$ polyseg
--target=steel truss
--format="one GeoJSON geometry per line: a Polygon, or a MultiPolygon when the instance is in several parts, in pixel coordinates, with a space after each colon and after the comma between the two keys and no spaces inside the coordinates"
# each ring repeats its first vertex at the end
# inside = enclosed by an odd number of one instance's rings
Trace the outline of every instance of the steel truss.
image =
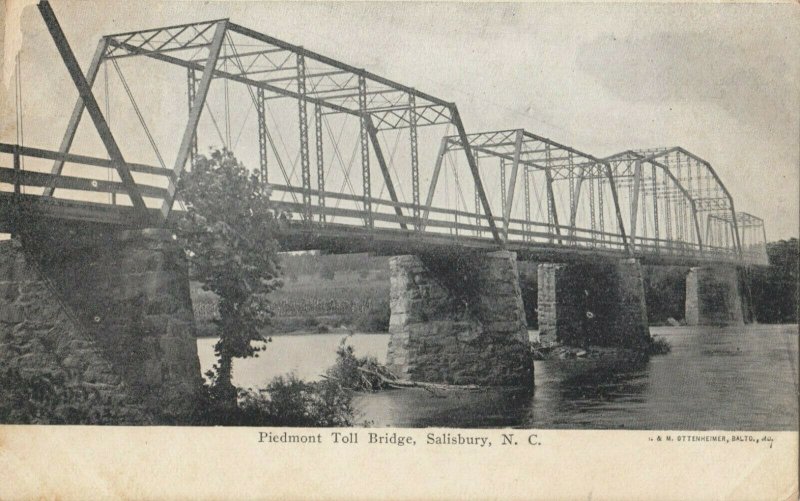
{"type": "MultiPolygon", "coordinates": [[[[103,36],[89,70],[85,87],[89,89],[103,61],[142,56],[185,68],[188,73],[190,108],[189,118],[173,169],[175,174],[168,187],[169,196],[162,209],[164,219],[168,218],[175,198],[175,185],[187,160],[196,154],[196,127],[205,104],[211,80],[217,78],[246,85],[253,98],[259,121],[260,168],[263,179],[267,180],[265,101],[290,97],[298,101],[300,152],[303,189],[304,220],[310,221],[311,193],[307,104],[315,105],[315,133],[322,115],[343,114],[357,117],[361,124],[362,170],[362,200],[365,225],[372,226],[372,195],[370,191],[370,150],[374,153],[398,216],[404,216],[378,142],[378,132],[410,128],[412,192],[413,196],[411,211],[417,229],[421,228],[422,206],[419,199],[419,165],[417,157],[417,134],[420,127],[451,124],[461,134],[466,134],[455,104],[292,44],[222,19],[103,36]]],[[[59,152],[65,154],[69,152],[87,96],[81,93],[59,152]]],[[[323,200],[324,182],[322,168],[317,165],[319,200],[323,200]]],[[[476,184],[480,184],[474,159],[467,152],[466,156],[476,184]]],[[[493,218],[489,217],[489,227],[497,243],[502,243],[493,218]]],[[[483,214],[492,215],[485,194],[481,197],[483,214]]],[[[317,158],[323,158],[323,142],[316,138],[317,158]]],[[[136,199],[136,186],[131,181],[131,198],[136,199]]],[[[60,173],[61,165],[56,161],[53,174],[60,173]]]]}
{"type": "MultiPolygon", "coordinates": [[[[108,153],[109,160],[91,159],[115,169],[122,181],[89,184],[128,195],[140,225],[154,223],[141,195],[156,196],[161,202],[160,222],[167,223],[176,198],[176,185],[184,168],[192,164],[198,151],[197,128],[214,79],[222,79],[227,82],[245,85],[257,112],[260,178],[269,183],[267,156],[270,147],[287,182],[291,185],[265,120],[269,100],[296,99],[297,109],[301,186],[286,186],[306,224],[329,225],[326,215],[356,214],[370,230],[378,220],[423,233],[427,226],[449,227],[458,239],[460,229],[480,238],[488,228],[496,245],[504,246],[516,235],[524,241],[605,247],[626,252],[731,252],[750,262],[766,262],[764,221],[754,215],[735,211],[733,199],[708,161],[680,147],[631,150],[601,159],[519,128],[468,134],[455,104],[309,50],[221,19],[102,36],[84,75],[47,0],[41,0],[38,6],[79,94],[57,155],[38,150],[36,154],[54,161],[47,183],[32,175],[16,176],[15,192],[19,191],[19,178],[26,177],[44,185],[44,198],[52,198],[56,188],[86,185],[85,181],[61,175],[66,159],[90,157],[69,154],[84,110],[88,113],[108,153]],[[188,116],[171,170],[127,163],[91,90],[102,64],[132,57],[145,57],[186,70],[188,116]],[[351,196],[325,190],[326,160],[323,125],[327,126],[338,158],[342,159],[326,119],[327,115],[343,115],[358,119],[362,193],[351,196]],[[475,208],[461,210],[431,206],[446,156],[453,152],[462,152],[472,178],[475,208]],[[411,177],[411,202],[400,202],[379,138],[381,132],[408,129],[409,164],[407,172],[411,177]],[[420,127],[451,126],[456,133],[442,138],[424,204],[421,200],[419,146],[420,127]],[[494,215],[478,164],[479,158],[499,160],[499,171],[489,175],[500,181],[498,217],[494,215]],[[136,183],[130,171],[161,173],[168,180],[166,189],[136,183]],[[373,197],[371,180],[375,163],[391,201],[373,197]],[[310,130],[313,126],[316,190],[312,186],[310,130]],[[606,209],[613,208],[616,230],[606,231],[606,209]],[[355,201],[363,210],[338,209],[338,200],[355,201]],[[524,217],[512,218],[515,202],[524,204],[524,217]],[[539,206],[540,221],[535,220],[532,207],[544,197],[545,211],[539,206]],[[452,222],[430,219],[431,212],[455,218],[452,222]],[[380,213],[373,205],[391,206],[395,214],[380,213]],[[541,195],[532,180],[536,175],[542,176],[541,195]],[[337,199],[337,207],[325,207],[328,197],[337,199]],[[628,204],[621,210],[620,191],[628,204]],[[523,195],[517,196],[518,184],[523,183],[523,195]]],[[[485,174],[490,167],[491,162],[481,162],[485,174]]]]}
{"type": "Polygon", "coordinates": [[[608,183],[616,218],[616,234],[620,239],[623,247],[627,248],[627,237],[623,223],[615,184],[609,163],[591,155],[521,129],[470,133],[466,141],[460,136],[449,136],[442,139],[442,147],[445,152],[464,150],[464,143],[470,147],[465,150],[477,155],[499,158],[502,189],[501,194],[501,206],[503,217],[504,237],[507,241],[510,219],[520,167],[523,173],[526,228],[531,222],[530,217],[531,195],[528,183],[531,172],[543,172],[545,177],[547,204],[547,223],[552,234],[551,241],[556,240],[563,244],[562,228],[569,234],[565,237],[575,243],[577,215],[582,195],[582,184],[589,183],[589,194],[587,202],[591,213],[591,231],[597,234],[592,236],[602,242],[608,236],[604,229],[602,188],[598,185],[608,183]],[[553,184],[566,180],[569,184],[569,205],[568,212],[569,224],[565,227],[560,224],[553,184]],[[600,214],[599,221],[595,218],[595,201],[593,196],[595,183],[598,184],[597,210],[600,214]],[[509,162],[511,166],[510,175],[506,186],[505,167],[509,162]]]}

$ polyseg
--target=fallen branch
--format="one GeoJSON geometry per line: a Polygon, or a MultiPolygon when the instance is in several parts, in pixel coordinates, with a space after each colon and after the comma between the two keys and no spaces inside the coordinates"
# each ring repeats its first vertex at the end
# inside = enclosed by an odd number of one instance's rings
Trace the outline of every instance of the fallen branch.
{"type": "Polygon", "coordinates": [[[465,390],[474,391],[484,389],[483,387],[471,384],[469,385],[453,385],[437,383],[428,383],[397,379],[391,379],[377,372],[361,367],[356,367],[357,370],[374,376],[379,378],[381,382],[390,387],[397,388],[407,388],[416,387],[428,390],[465,390]]]}

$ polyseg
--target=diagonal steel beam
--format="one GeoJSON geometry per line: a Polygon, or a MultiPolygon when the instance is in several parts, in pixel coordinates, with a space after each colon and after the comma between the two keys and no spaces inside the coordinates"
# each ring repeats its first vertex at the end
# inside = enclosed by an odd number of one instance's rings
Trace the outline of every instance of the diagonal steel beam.
{"type": "Polygon", "coordinates": [[[205,106],[206,99],[222,44],[225,36],[227,20],[217,22],[208,57],[203,73],[195,93],[195,98],[192,104],[190,115],[182,138],[173,170],[174,174],[174,180],[170,180],[167,189],[168,194],[161,207],[161,213],[164,221],[168,220],[175,198],[177,187],[177,183],[183,170],[189,155],[201,113],[205,106]]]}
{"type": "Polygon", "coordinates": [[[547,203],[549,204],[552,215],[555,232],[559,236],[558,240],[559,246],[563,244],[561,237],[561,232],[557,209],[556,210],[555,197],[553,187],[553,178],[550,167],[545,169],[547,196],[547,203]]]}
{"type": "Polygon", "coordinates": [[[609,162],[604,162],[605,169],[604,169],[609,182],[609,186],[612,195],[618,227],[622,240],[623,246],[628,254],[628,255],[632,255],[632,250],[628,243],[628,242],[625,230],[615,182],[611,166],[609,162]]]}
{"type": "Polygon", "coordinates": [[[143,221],[149,218],[145,204],[115,139],[104,117],[88,83],[77,61],[54,13],[48,1],[42,0],[37,6],[64,62],[78,90],[82,100],[112,161],[132,202],[135,212],[143,221]]]}
{"type": "MultiPolygon", "coordinates": [[[[83,99],[79,96],[76,102],[65,133],[59,148],[59,153],[64,154],[69,153],[73,142],[85,107],[83,99]]],[[[90,88],[92,87],[103,61],[105,52],[108,45],[107,39],[102,38],[99,42],[85,77],[90,88]]],[[[51,172],[55,176],[60,175],[63,169],[64,159],[59,159],[54,162],[51,172]]],[[[52,197],[56,187],[52,185],[44,190],[43,196],[48,197],[52,197]]]]}
{"type": "Polygon", "coordinates": [[[499,246],[504,247],[504,242],[499,233],[492,214],[491,209],[478,169],[472,150],[469,146],[469,141],[466,133],[458,110],[454,103],[450,103],[449,107],[451,114],[452,123],[456,126],[462,144],[467,146],[464,150],[470,170],[472,174],[479,197],[483,206],[484,212],[493,237],[495,241],[499,246]]]}
{"type": "Polygon", "coordinates": [[[513,203],[516,181],[518,172],[519,162],[522,146],[523,134],[523,130],[517,130],[516,137],[513,164],[506,197],[506,203],[503,216],[504,226],[504,240],[508,241],[509,222],[513,203]]]}
{"type": "Polygon", "coordinates": [[[441,142],[439,152],[438,152],[427,195],[424,207],[424,213],[422,217],[421,230],[424,230],[428,220],[429,214],[439,177],[444,158],[448,151],[449,147],[449,142],[447,137],[444,137],[441,142]]]}
{"type": "MultiPolygon", "coordinates": [[[[386,185],[389,194],[392,201],[398,204],[400,203],[383,154],[382,148],[379,142],[374,124],[369,114],[365,114],[365,118],[367,127],[367,131],[370,137],[376,157],[386,185]]],[[[399,205],[395,205],[394,208],[396,214],[403,219],[403,213],[399,205]]],[[[403,230],[408,230],[406,223],[401,218],[400,225],[403,230]]]]}

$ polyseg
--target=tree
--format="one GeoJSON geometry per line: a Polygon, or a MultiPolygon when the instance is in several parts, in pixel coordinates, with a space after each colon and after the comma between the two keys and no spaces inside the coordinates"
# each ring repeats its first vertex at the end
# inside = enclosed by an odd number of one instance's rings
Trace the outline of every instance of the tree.
{"type": "Polygon", "coordinates": [[[769,261],[769,267],[755,267],[752,271],[752,280],[751,293],[756,320],[763,323],[797,322],[798,316],[798,262],[800,254],[800,246],[796,237],[791,239],[767,243],[767,250],[769,261]]]}
{"type": "Polygon", "coordinates": [[[281,285],[279,278],[278,246],[274,235],[278,221],[275,206],[269,201],[270,190],[259,178],[258,174],[249,172],[228,150],[214,150],[209,157],[197,156],[193,170],[182,175],[178,189],[187,207],[178,224],[180,239],[188,257],[194,278],[203,283],[203,289],[214,292],[219,298],[219,316],[214,321],[218,328],[220,338],[214,348],[219,361],[208,374],[212,381],[212,389],[218,398],[229,405],[236,405],[236,390],[231,381],[233,358],[255,356],[263,347],[252,342],[267,342],[258,330],[268,325],[271,315],[268,294],[281,285]]]}

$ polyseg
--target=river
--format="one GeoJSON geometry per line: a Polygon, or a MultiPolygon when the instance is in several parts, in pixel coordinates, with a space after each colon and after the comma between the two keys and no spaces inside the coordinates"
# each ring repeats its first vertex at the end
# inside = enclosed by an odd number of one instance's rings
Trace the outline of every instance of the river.
{"type": "MultiPolygon", "coordinates": [[[[548,360],[535,362],[535,389],[533,394],[508,391],[441,391],[434,394],[421,389],[394,390],[357,395],[358,422],[375,426],[423,427],[429,426],[600,429],[743,430],[798,430],[798,325],[750,325],[742,327],[652,327],[651,333],[668,341],[672,348],[670,353],[653,357],[635,366],[620,367],[610,360],[548,360]]],[[[273,377],[292,372],[302,379],[315,380],[335,361],[335,352],[342,335],[327,334],[277,335],[258,358],[234,361],[234,382],[240,387],[262,388],[273,377]]],[[[353,334],[349,340],[358,355],[372,355],[384,362],[389,336],[385,334],[353,334]]],[[[207,371],[214,362],[213,338],[200,338],[198,348],[202,370],[207,371]]]]}

